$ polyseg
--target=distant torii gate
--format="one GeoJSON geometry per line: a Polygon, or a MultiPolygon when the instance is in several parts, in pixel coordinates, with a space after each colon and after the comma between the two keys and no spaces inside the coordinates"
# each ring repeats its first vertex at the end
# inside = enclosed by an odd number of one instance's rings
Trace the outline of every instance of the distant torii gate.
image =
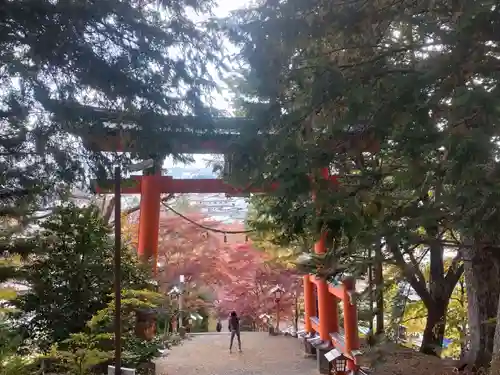
{"type": "MultiPolygon", "coordinates": [[[[317,347],[318,366],[322,374],[329,370],[330,363],[325,366],[324,353],[334,347],[346,356],[349,370],[357,370],[354,351],[359,348],[356,305],[352,296],[354,289],[353,280],[346,279],[341,286],[329,285],[324,279],[317,279],[311,275],[304,276],[305,326],[308,341],[318,333],[321,343],[317,347]],[[344,330],[339,329],[337,304],[339,300],[344,300],[344,330]],[[315,293],[318,300],[318,310],[315,301],[315,293]]],[[[279,186],[275,183],[266,188],[243,189],[232,186],[219,179],[176,179],[161,175],[161,168],[156,168],[156,173],[133,177],[122,181],[122,194],[141,194],[140,208],[138,254],[141,259],[152,263],[153,270],[156,270],[158,251],[159,223],[162,193],[224,193],[230,196],[239,196],[243,193],[258,193],[271,192],[279,186]]],[[[102,130],[97,134],[80,134],[87,148],[105,152],[131,151],[140,141],[125,131],[118,132],[114,129],[108,129],[103,135],[102,130]]],[[[188,137],[184,137],[185,143],[176,145],[177,150],[187,153],[225,153],[231,138],[235,137],[234,132],[230,134],[215,134],[213,139],[190,133],[188,137]]],[[[113,192],[113,181],[109,180],[94,186],[96,193],[107,194],[113,192]]],[[[327,252],[324,234],[314,247],[314,251],[319,254],[327,252]]],[[[322,177],[336,184],[338,178],[329,174],[328,168],[323,168],[322,177]]],[[[231,119],[222,119],[226,128],[231,127],[231,119]]],[[[178,133],[165,132],[165,136],[174,139],[178,133]]],[[[235,118],[234,122],[244,122],[244,120],[235,118]]],[[[192,123],[194,118],[190,117],[187,122],[192,123]]]]}

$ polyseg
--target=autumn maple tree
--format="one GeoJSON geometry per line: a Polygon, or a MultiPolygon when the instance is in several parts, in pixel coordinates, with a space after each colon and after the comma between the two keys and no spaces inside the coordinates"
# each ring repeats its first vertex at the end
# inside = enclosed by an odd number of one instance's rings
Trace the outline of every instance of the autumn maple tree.
{"type": "Polygon", "coordinates": [[[276,312],[276,304],[273,296],[270,292],[274,286],[278,285],[282,286],[285,292],[280,301],[281,317],[286,318],[295,315],[297,297],[300,292],[300,279],[293,270],[286,269],[283,265],[275,262],[264,253],[255,249],[250,243],[232,245],[225,253],[230,272],[231,283],[222,286],[218,291],[219,297],[217,308],[220,315],[224,316],[234,309],[240,315],[255,324],[261,314],[268,314],[276,312]]]}
{"type": "MultiPolygon", "coordinates": [[[[160,219],[157,278],[161,292],[168,293],[179,281],[179,275],[185,275],[185,303],[187,309],[194,310],[214,304],[219,315],[224,317],[234,309],[242,316],[254,323],[262,313],[270,314],[276,311],[274,297],[269,291],[277,284],[281,285],[285,291],[280,303],[282,318],[296,316],[297,299],[300,294],[300,280],[294,271],[286,268],[284,264],[276,261],[266,253],[247,243],[242,225],[233,224],[229,225],[214,221],[199,213],[193,212],[180,216],[162,211],[160,219]]],[[[137,246],[138,214],[128,216],[124,231],[126,238],[133,246],[137,246]]]]}
{"type": "MultiPolygon", "coordinates": [[[[192,296],[203,294],[213,295],[216,287],[227,284],[231,282],[230,274],[228,270],[227,257],[222,255],[228,248],[220,234],[213,231],[224,230],[224,225],[218,222],[208,221],[204,215],[194,212],[186,214],[184,218],[170,213],[162,212],[160,219],[157,272],[156,277],[161,291],[167,293],[174,286],[179,283],[179,276],[184,274],[186,285],[192,296]]],[[[126,238],[133,246],[137,247],[138,221],[138,214],[133,214],[128,217],[124,232],[126,238]]],[[[197,298],[192,298],[187,302],[198,305],[206,302],[197,298]]]]}
{"type": "MultiPolygon", "coordinates": [[[[207,285],[221,284],[228,281],[225,270],[219,256],[223,243],[212,232],[208,231],[177,216],[165,216],[160,222],[158,282],[169,285],[179,280],[179,275],[183,274],[187,281],[207,285]]],[[[189,218],[194,222],[199,223],[204,222],[206,218],[200,214],[190,214],[189,218]]],[[[210,226],[215,227],[221,226],[217,223],[210,226]]]]}

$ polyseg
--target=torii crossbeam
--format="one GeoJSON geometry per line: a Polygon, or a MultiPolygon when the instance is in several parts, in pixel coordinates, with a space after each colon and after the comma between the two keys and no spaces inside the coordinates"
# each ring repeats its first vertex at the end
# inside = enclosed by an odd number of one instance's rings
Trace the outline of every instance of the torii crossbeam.
{"type": "MultiPolygon", "coordinates": [[[[229,196],[242,196],[252,193],[270,193],[278,189],[279,185],[275,183],[270,184],[267,188],[260,188],[250,187],[246,189],[239,188],[232,186],[221,179],[175,179],[169,176],[155,175],[132,176],[134,177],[122,180],[121,185],[121,194],[141,194],[138,245],[138,254],[140,258],[151,263],[152,267],[156,267],[158,252],[159,221],[161,205],[161,194],[216,193],[223,193],[229,196]]],[[[93,181],[94,191],[99,194],[109,194],[114,192],[114,183],[112,179],[105,181],[93,181]]],[[[337,177],[332,175],[330,179],[332,183],[336,183],[337,177]]]]}

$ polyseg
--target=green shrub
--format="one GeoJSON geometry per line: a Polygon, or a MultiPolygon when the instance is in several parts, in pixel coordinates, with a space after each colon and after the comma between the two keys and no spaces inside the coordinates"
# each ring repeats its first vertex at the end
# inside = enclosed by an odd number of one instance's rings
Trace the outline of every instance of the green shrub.
{"type": "MultiPolygon", "coordinates": [[[[136,312],[141,309],[157,309],[162,303],[165,297],[158,293],[147,290],[122,290],[122,297],[121,319],[122,327],[122,345],[123,353],[122,364],[126,367],[136,368],[141,364],[149,362],[160,355],[159,350],[164,347],[162,340],[157,337],[150,341],[142,339],[136,336],[135,330],[136,320],[136,312]]],[[[109,302],[107,307],[97,312],[87,324],[92,334],[97,335],[94,339],[100,349],[104,351],[114,350],[114,322],[115,308],[114,299],[109,302]]]]}
{"type": "Polygon", "coordinates": [[[7,324],[3,322],[0,322],[0,375],[29,375],[28,368],[33,359],[27,357],[23,357],[16,354],[16,351],[22,341],[22,340],[18,333],[7,324]]]}
{"type": "Polygon", "coordinates": [[[143,340],[135,336],[130,336],[125,338],[123,345],[123,365],[127,367],[136,368],[141,364],[151,362],[155,358],[157,358],[160,354],[159,350],[163,348],[163,343],[161,339],[157,337],[150,341],[143,340]]]}
{"type": "Polygon", "coordinates": [[[65,374],[70,375],[87,375],[91,374],[96,366],[112,358],[113,354],[112,352],[103,350],[98,347],[99,337],[82,333],[72,334],[69,339],[63,341],[64,350],[55,345],[50,352],[50,358],[58,360],[61,365],[65,370],[65,374]]]}

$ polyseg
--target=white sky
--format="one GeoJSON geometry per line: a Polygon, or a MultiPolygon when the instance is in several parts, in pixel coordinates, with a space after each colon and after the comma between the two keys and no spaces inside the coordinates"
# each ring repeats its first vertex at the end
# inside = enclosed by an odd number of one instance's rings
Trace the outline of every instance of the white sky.
{"type": "MultiPolygon", "coordinates": [[[[231,11],[245,7],[250,4],[250,0],[218,0],[216,9],[214,11],[215,17],[220,18],[228,16],[231,11]]],[[[230,95],[227,93],[220,94],[216,93],[213,98],[214,103],[213,104],[215,108],[225,110],[231,113],[230,95]]],[[[200,168],[206,167],[206,159],[211,159],[211,155],[193,155],[194,163],[188,165],[191,167],[200,168]]],[[[168,157],[165,161],[163,167],[168,169],[174,165],[179,166],[183,166],[183,164],[174,164],[172,158],[168,157]]],[[[235,48],[228,42],[226,47],[230,52],[235,51],[235,48]]],[[[204,17],[196,16],[195,14],[194,19],[203,20],[204,17]]],[[[221,88],[224,90],[221,81],[221,88]]]]}
{"type": "Polygon", "coordinates": [[[197,168],[202,168],[206,167],[207,163],[207,160],[211,159],[211,155],[204,155],[194,154],[196,155],[192,155],[194,159],[194,163],[190,164],[177,163],[174,163],[171,157],[167,157],[164,162],[163,167],[165,169],[167,169],[173,166],[181,167],[183,166],[187,166],[197,168]]]}

